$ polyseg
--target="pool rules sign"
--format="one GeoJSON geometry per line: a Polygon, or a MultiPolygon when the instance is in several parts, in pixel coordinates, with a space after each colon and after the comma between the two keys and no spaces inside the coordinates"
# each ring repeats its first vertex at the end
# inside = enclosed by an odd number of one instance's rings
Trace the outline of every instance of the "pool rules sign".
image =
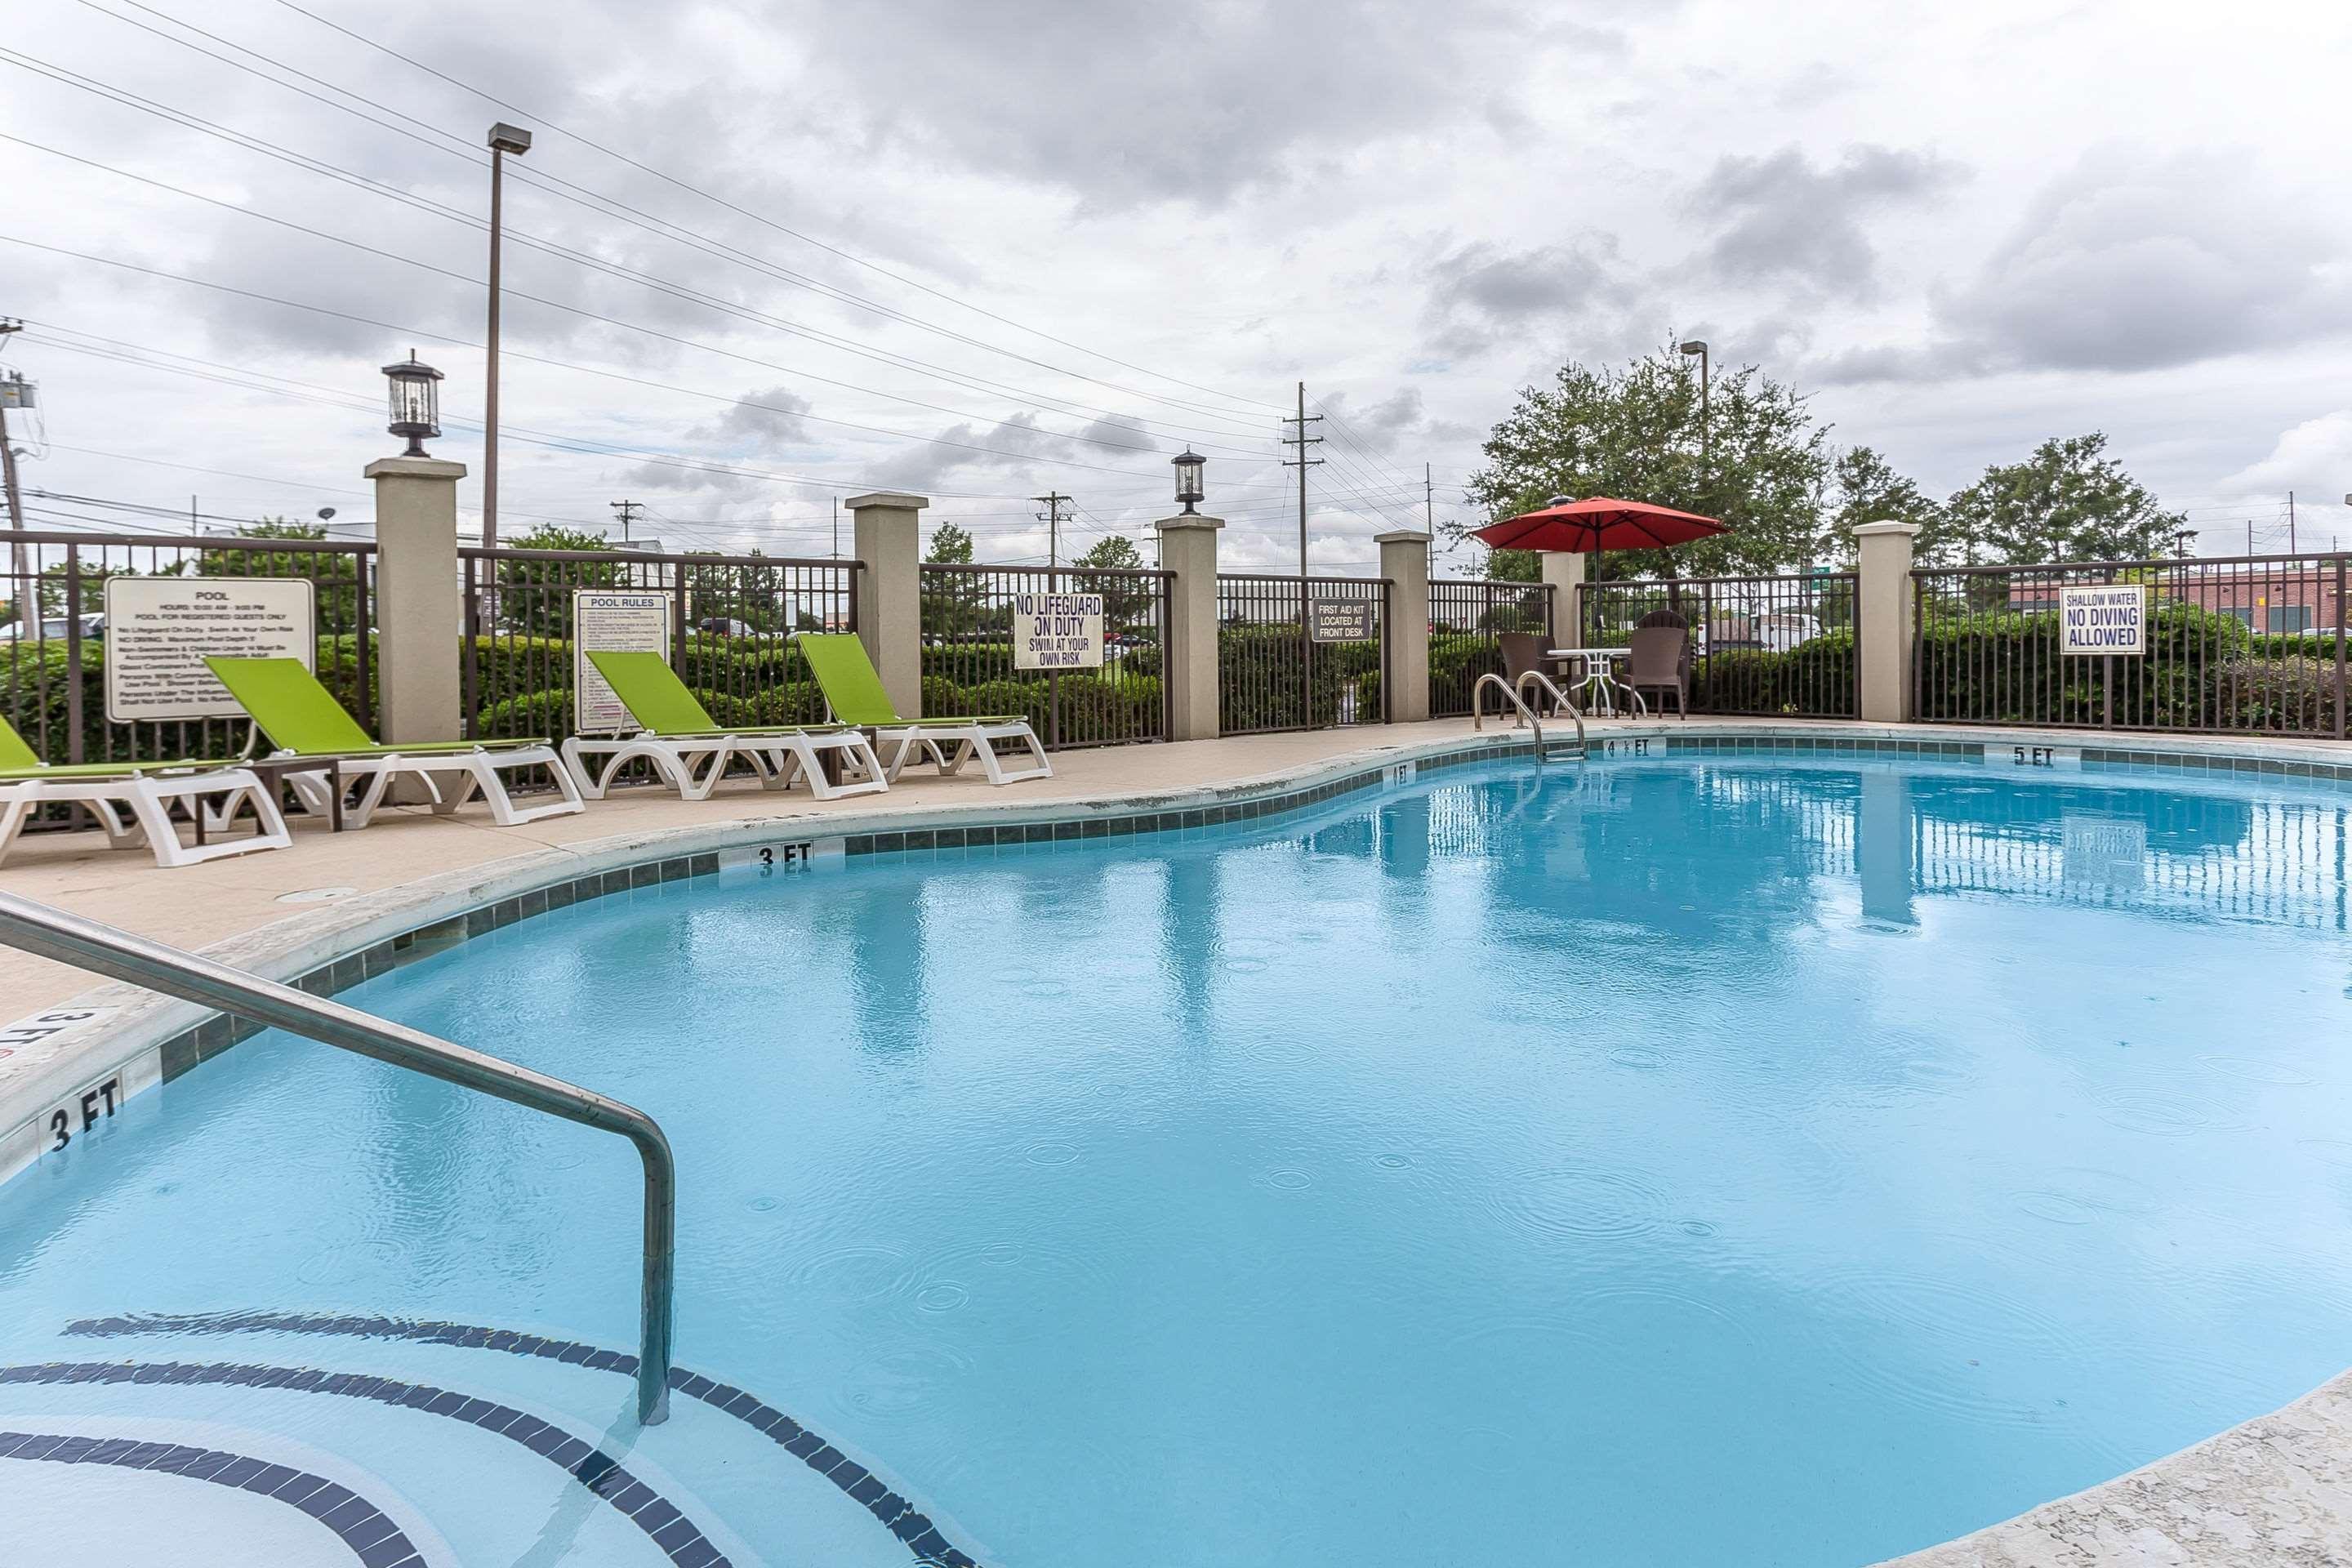
{"type": "Polygon", "coordinates": [[[2067,656],[2144,656],[2146,652],[2146,584],[2131,584],[2061,587],[2062,654],[2067,656]]]}
{"type": "Polygon", "coordinates": [[[1100,594],[1022,592],[1013,595],[1013,637],[1016,670],[1098,668],[1104,662],[1103,629],[1104,596],[1100,594]]]}

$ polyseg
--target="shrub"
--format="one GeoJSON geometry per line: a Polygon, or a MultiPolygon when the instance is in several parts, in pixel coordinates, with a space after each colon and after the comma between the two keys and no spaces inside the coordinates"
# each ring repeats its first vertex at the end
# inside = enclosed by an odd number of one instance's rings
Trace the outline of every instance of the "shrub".
{"type": "Polygon", "coordinates": [[[2215,720],[2230,727],[2333,734],[2336,710],[2337,689],[2334,658],[2293,658],[2280,660],[2234,658],[2222,663],[2210,673],[2215,720]]]}

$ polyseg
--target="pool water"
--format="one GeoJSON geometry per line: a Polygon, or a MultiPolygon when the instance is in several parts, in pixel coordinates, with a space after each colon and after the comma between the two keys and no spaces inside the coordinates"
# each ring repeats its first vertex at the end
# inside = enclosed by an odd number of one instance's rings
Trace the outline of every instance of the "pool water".
{"type": "MultiPolygon", "coordinates": [[[[344,1000],[626,1099],[663,1121],[681,1173],[678,1361],[747,1391],[859,1458],[980,1562],[1037,1568],[1167,1565],[1864,1563],[1944,1540],[2126,1470],[2293,1398],[2352,1362],[2352,1018],[2346,795],[2130,774],[1672,755],[1657,762],[1467,769],[1249,828],[691,879],[574,905],[370,981],[344,1000]]],[[[341,1314],[487,1325],[628,1350],[635,1333],[636,1164],[623,1143],[273,1033],[197,1069],[0,1192],[0,1361],[300,1365],[419,1380],[535,1412],[625,1459],[737,1563],[914,1562],[911,1552],[786,1455],[688,1400],[667,1426],[632,1431],[625,1376],[322,1323],[341,1314]],[[309,1315],[302,1331],[70,1333],[78,1320],[238,1311],[309,1315]]],[[[215,1448],[296,1447],[379,1486],[465,1562],[660,1563],[660,1552],[558,1472],[378,1404],[204,1382],[0,1384],[0,1429],[205,1431],[215,1448]]],[[[89,1468],[0,1463],[0,1512],[89,1468]]]]}

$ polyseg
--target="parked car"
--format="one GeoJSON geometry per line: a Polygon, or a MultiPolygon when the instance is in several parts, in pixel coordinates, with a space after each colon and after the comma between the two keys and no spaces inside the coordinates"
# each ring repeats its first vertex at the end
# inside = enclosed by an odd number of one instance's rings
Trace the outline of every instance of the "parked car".
{"type": "Polygon", "coordinates": [[[716,637],[748,637],[753,635],[754,628],[742,620],[721,616],[706,618],[697,623],[696,629],[705,635],[716,637]]]}
{"type": "MultiPolygon", "coordinates": [[[[68,621],[67,617],[46,617],[36,631],[22,622],[12,622],[0,628],[0,644],[31,640],[63,642],[68,637],[68,621]]],[[[90,613],[80,616],[80,634],[85,639],[103,640],[106,618],[103,613],[90,613]]]]}

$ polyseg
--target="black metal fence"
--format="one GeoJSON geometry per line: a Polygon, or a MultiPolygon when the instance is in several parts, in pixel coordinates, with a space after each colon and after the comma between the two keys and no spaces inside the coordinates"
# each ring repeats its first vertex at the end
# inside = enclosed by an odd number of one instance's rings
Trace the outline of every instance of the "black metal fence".
{"type": "MultiPolygon", "coordinates": [[[[12,616],[0,616],[0,716],[48,763],[236,757],[247,747],[251,728],[224,694],[215,712],[202,718],[111,720],[109,710],[108,654],[116,628],[109,625],[105,584],[110,580],[286,579],[310,583],[317,673],[362,724],[372,724],[374,707],[373,627],[374,545],[354,542],[28,531],[0,535],[0,595],[13,606],[12,616]]],[[[140,637],[166,662],[176,658],[169,631],[123,627],[124,637],[140,637]]],[[[118,671],[127,687],[131,662],[118,671]]]]}
{"type": "Polygon", "coordinates": [[[1170,732],[1169,697],[1163,675],[1172,574],[1142,570],[1098,570],[927,563],[920,568],[920,620],[923,714],[927,716],[1021,715],[1050,748],[1066,749],[1165,740],[1170,732]],[[1017,633],[1025,601],[1049,595],[1100,595],[1103,618],[1103,661],[1099,668],[1056,670],[1023,668],[1017,633]]]}
{"type": "Polygon", "coordinates": [[[1388,579],[1221,574],[1218,581],[1220,732],[1233,734],[1386,722],[1388,710],[1385,654],[1390,583],[1388,579]],[[1364,635],[1320,642],[1310,637],[1310,619],[1321,622],[1315,629],[1329,632],[1352,618],[1364,635]]]}
{"type": "Polygon", "coordinates": [[[1920,569],[1913,573],[1915,627],[1914,714],[1922,721],[2210,732],[2258,732],[2343,738],[2347,732],[2347,553],[1920,569]],[[2068,589],[2137,585],[2142,605],[2145,651],[2139,654],[2067,653],[2063,631],[2068,589]]]}
{"type": "Polygon", "coordinates": [[[462,680],[468,738],[561,737],[575,732],[575,595],[583,590],[656,598],[666,615],[672,663],[714,719],[722,724],[769,725],[822,721],[827,711],[803,656],[788,639],[796,631],[855,631],[856,562],[709,554],[467,548],[460,551],[464,612],[462,680]]]}
{"type": "Polygon", "coordinates": [[[1530,632],[1549,635],[1554,591],[1550,584],[1480,580],[1433,581],[1429,584],[1428,668],[1429,710],[1433,718],[1470,714],[1473,688],[1481,674],[1505,672],[1497,635],[1507,632],[1530,632]]]}
{"type": "Polygon", "coordinates": [[[1848,572],[1820,572],[1798,575],[1608,581],[1580,584],[1576,623],[1578,646],[1589,648],[1622,648],[1643,618],[1663,611],[1680,616],[1690,629],[1689,699],[1692,712],[1841,719],[1859,713],[1858,576],[1848,572]]]}

